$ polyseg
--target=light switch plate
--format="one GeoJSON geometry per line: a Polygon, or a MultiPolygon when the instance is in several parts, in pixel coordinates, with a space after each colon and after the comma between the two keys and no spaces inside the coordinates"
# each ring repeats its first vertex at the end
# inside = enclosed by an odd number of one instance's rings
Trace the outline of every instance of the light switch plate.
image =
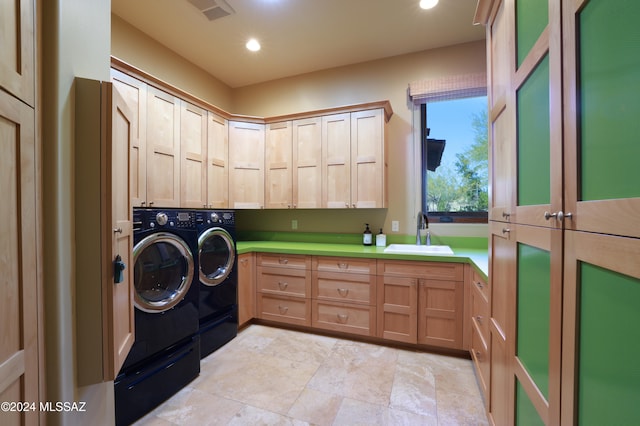
{"type": "Polygon", "coordinates": [[[298,228],[298,221],[294,219],[294,220],[291,221],[291,229],[293,230],[297,230],[298,228]]]}
{"type": "Polygon", "coordinates": [[[399,221],[392,221],[392,232],[399,232],[399,221]]]}

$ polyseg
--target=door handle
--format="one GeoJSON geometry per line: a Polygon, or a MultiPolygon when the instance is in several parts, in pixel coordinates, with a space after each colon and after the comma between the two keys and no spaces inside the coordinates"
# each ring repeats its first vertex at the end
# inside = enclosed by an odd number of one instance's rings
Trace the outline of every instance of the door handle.
{"type": "Polygon", "coordinates": [[[117,254],[113,263],[114,269],[114,283],[116,284],[120,283],[124,281],[124,275],[123,271],[126,269],[126,265],[122,260],[121,256],[117,254]]]}

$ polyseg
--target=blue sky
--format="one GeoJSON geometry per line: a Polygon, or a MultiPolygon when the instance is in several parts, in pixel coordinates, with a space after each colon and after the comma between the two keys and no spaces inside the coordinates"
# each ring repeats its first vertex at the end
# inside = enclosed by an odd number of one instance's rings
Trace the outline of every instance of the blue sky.
{"type": "Polygon", "coordinates": [[[431,130],[429,138],[442,139],[446,139],[446,144],[441,163],[443,165],[447,164],[453,166],[456,160],[456,154],[463,152],[466,147],[474,141],[474,133],[471,124],[473,115],[479,113],[487,108],[487,100],[485,96],[480,97],[467,98],[436,102],[427,103],[427,125],[431,130]]]}

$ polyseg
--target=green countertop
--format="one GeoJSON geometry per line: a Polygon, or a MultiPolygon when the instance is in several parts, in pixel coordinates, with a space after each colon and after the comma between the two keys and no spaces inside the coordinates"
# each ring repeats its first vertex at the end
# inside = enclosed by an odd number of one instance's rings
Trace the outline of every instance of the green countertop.
{"type": "Polygon", "coordinates": [[[366,246],[361,244],[345,243],[314,242],[306,241],[285,241],[270,239],[266,240],[250,240],[237,242],[237,253],[259,252],[314,255],[351,257],[370,258],[396,260],[438,261],[462,263],[469,263],[486,278],[488,277],[488,248],[474,247],[468,248],[448,243],[455,255],[426,255],[392,254],[384,253],[384,247],[366,246]]]}

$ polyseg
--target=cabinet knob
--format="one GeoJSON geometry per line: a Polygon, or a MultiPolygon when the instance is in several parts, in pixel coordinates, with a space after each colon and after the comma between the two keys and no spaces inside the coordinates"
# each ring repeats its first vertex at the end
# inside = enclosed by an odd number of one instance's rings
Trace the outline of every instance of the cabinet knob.
{"type": "Polygon", "coordinates": [[[482,324],[483,317],[479,315],[475,317],[476,320],[478,324],[482,324]]]}
{"type": "Polygon", "coordinates": [[[121,227],[117,227],[119,228],[115,228],[114,227],[113,232],[116,233],[122,234],[123,231],[121,227]]]}
{"type": "Polygon", "coordinates": [[[284,306],[278,305],[279,312],[283,315],[287,313],[288,309],[288,307],[284,306]]]}
{"type": "Polygon", "coordinates": [[[141,207],[143,207],[147,204],[146,203],[145,201],[141,201],[141,207]]]}
{"type": "Polygon", "coordinates": [[[475,283],[478,288],[481,289],[485,286],[484,285],[482,282],[479,281],[475,283]]]}
{"type": "Polygon", "coordinates": [[[154,204],[154,202],[152,201],[148,203],[150,205],[148,206],[153,206],[154,204]]]}
{"type": "Polygon", "coordinates": [[[343,288],[338,288],[337,290],[340,295],[340,296],[345,297],[348,295],[349,291],[349,289],[343,288]]]}
{"type": "Polygon", "coordinates": [[[502,212],[502,217],[506,219],[510,219],[509,218],[511,214],[507,212],[502,212]]]}
{"type": "Polygon", "coordinates": [[[510,231],[510,228],[503,228],[502,231],[503,234],[510,233],[511,229],[510,231]]]}
{"type": "Polygon", "coordinates": [[[551,213],[547,211],[544,212],[544,217],[547,221],[551,219],[551,218],[555,218],[554,219],[558,217],[558,213],[555,212],[551,213]]]}
{"type": "Polygon", "coordinates": [[[348,268],[348,264],[346,263],[338,263],[339,270],[340,269],[346,269],[348,268]]]}
{"type": "Polygon", "coordinates": [[[346,323],[348,319],[348,314],[337,314],[337,321],[342,324],[346,323]]]}
{"type": "Polygon", "coordinates": [[[287,290],[288,284],[287,282],[278,282],[278,286],[281,291],[287,290]]]}
{"type": "Polygon", "coordinates": [[[279,258],[279,263],[282,264],[288,264],[288,259],[286,258],[279,258]]]}

